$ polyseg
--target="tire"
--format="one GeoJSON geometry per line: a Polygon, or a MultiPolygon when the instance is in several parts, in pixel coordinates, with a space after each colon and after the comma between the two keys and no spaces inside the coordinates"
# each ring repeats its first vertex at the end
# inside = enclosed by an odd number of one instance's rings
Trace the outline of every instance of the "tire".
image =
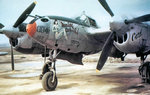
{"type": "Polygon", "coordinates": [[[49,91],[55,90],[56,86],[57,88],[57,84],[58,82],[57,78],[56,76],[53,83],[51,82],[53,77],[53,76],[52,72],[48,72],[46,73],[45,73],[42,79],[42,85],[44,89],[44,90],[49,91]]]}

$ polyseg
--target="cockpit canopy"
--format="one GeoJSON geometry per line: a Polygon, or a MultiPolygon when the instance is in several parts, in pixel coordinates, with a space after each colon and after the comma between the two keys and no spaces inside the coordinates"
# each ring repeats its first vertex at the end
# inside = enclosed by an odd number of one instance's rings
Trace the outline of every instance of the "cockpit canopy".
{"type": "Polygon", "coordinates": [[[85,14],[82,15],[76,18],[76,20],[80,21],[80,22],[92,27],[97,28],[98,28],[96,21],[90,17],[85,15],[85,14]]]}

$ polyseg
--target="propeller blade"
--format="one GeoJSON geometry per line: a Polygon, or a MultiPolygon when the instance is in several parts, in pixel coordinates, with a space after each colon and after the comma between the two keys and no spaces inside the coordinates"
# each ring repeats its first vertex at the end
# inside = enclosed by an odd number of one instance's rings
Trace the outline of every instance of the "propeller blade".
{"type": "Polygon", "coordinates": [[[146,14],[148,15],[144,15],[130,20],[125,20],[125,24],[134,23],[138,23],[143,22],[150,21],[150,14],[146,14]]]}
{"type": "Polygon", "coordinates": [[[0,28],[1,30],[4,26],[1,22],[0,24],[0,28]]]}
{"type": "Polygon", "coordinates": [[[12,72],[14,69],[14,60],[13,47],[11,42],[11,62],[12,72]]]}
{"type": "Polygon", "coordinates": [[[34,8],[36,4],[36,2],[33,2],[21,15],[17,20],[13,26],[13,27],[17,28],[15,27],[19,27],[17,26],[20,25],[25,19],[26,21],[26,19],[30,13],[31,13],[34,8]]]}
{"type": "Polygon", "coordinates": [[[3,30],[1,29],[5,26],[4,25],[0,23],[0,27],[1,31],[0,29],[0,34],[3,34],[3,30]]]}
{"type": "Polygon", "coordinates": [[[105,63],[108,57],[110,52],[111,52],[111,49],[113,45],[113,40],[114,32],[111,32],[111,33],[106,41],[106,42],[103,47],[102,52],[100,57],[96,68],[97,70],[101,70],[105,63]]]}
{"type": "Polygon", "coordinates": [[[114,15],[112,11],[106,1],[107,0],[98,0],[100,3],[111,16],[113,17],[114,15]]]}

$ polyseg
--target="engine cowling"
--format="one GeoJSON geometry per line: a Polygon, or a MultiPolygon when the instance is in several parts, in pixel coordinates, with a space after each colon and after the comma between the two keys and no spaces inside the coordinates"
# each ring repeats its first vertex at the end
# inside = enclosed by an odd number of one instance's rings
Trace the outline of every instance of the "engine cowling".
{"type": "Polygon", "coordinates": [[[131,24],[128,31],[123,35],[119,36],[115,36],[115,39],[114,44],[116,47],[118,49],[123,52],[128,53],[136,53],[140,51],[141,51],[142,47],[142,46],[146,44],[146,43],[143,41],[147,39],[147,32],[145,27],[141,27],[140,24],[131,24]]]}

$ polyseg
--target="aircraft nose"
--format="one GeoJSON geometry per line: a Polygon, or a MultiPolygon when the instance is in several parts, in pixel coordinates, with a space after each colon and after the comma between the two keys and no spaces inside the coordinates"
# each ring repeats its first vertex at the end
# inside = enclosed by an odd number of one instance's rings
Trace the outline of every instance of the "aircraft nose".
{"type": "Polygon", "coordinates": [[[27,25],[26,30],[29,36],[34,37],[32,36],[36,33],[37,27],[36,22],[35,22],[31,24],[29,24],[27,25]]]}

